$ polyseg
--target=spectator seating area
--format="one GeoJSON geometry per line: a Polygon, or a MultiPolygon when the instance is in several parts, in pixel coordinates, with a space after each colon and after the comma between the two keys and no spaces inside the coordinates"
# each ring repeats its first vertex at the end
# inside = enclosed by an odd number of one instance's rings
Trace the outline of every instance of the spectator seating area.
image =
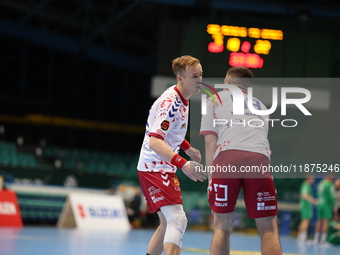
{"type": "Polygon", "coordinates": [[[0,141],[0,164],[4,166],[8,166],[17,167],[15,166],[24,167],[29,167],[33,168],[35,167],[39,167],[39,165],[34,154],[30,153],[24,153],[17,150],[17,148],[16,144],[2,141],[0,141]]]}
{"type": "Polygon", "coordinates": [[[123,154],[97,151],[93,150],[82,150],[74,148],[46,147],[42,148],[22,145],[18,146],[14,143],[0,141],[0,166],[11,167],[33,168],[45,170],[51,170],[51,167],[63,169],[71,171],[80,171],[91,174],[93,173],[120,176],[125,176],[131,173],[135,173],[137,161],[138,160],[137,155],[123,154]]]}
{"type": "Polygon", "coordinates": [[[137,162],[137,156],[133,155],[104,152],[97,151],[93,150],[81,150],[72,148],[44,147],[41,157],[44,159],[55,162],[56,167],[71,170],[77,170],[83,171],[87,173],[98,173],[102,174],[123,176],[126,175],[127,171],[135,171],[137,162]],[[60,165],[55,161],[60,160],[60,165]]]}
{"type": "Polygon", "coordinates": [[[23,222],[26,224],[32,223],[48,223],[55,224],[57,221],[61,212],[66,199],[65,195],[46,194],[42,194],[23,192],[16,192],[23,222]]]}

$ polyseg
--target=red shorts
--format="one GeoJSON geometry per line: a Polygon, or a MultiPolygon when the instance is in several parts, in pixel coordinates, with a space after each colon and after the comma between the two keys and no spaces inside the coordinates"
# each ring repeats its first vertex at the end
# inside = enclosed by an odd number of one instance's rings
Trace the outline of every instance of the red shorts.
{"type": "Polygon", "coordinates": [[[178,178],[175,173],[146,172],[138,171],[138,176],[141,188],[146,200],[147,206],[149,211],[158,212],[162,206],[176,204],[182,204],[182,195],[178,178]]]}
{"type": "Polygon", "coordinates": [[[258,166],[269,165],[269,160],[265,155],[257,153],[237,150],[228,150],[219,153],[213,164],[215,166],[235,166],[236,172],[232,173],[228,172],[221,173],[213,172],[211,182],[209,186],[209,203],[212,210],[217,213],[230,213],[234,211],[241,187],[244,191],[244,199],[247,211],[247,218],[259,218],[278,215],[278,211],[276,191],[271,174],[253,173],[243,173],[239,170],[244,168],[246,166],[258,166]]]}

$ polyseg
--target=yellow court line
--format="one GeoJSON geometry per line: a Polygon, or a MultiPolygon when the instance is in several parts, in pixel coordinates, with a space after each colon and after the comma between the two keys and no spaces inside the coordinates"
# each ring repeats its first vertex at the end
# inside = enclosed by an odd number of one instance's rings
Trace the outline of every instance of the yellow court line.
{"type": "MultiPolygon", "coordinates": [[[[189,247],[187,248],[183,248],[182,250],[184,251],[197,253],[204,254],[210,254],[210,250],[206,249],[194,248],[189,247]]],[[[236,251],[231,250],[230,253],[230,255],[261,255],[261,252],[253,251],[236,251]]],[[[301,255],[301,254],[283,253],[283,255],[301,255]]]]}

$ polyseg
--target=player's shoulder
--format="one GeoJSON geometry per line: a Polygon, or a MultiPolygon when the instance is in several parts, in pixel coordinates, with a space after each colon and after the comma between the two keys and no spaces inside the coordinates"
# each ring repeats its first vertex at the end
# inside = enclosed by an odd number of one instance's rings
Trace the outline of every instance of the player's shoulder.
{"type": "Polygon", "coordinates": [[[174,88],[176,86],[174,85],[173,85],[163,92],[163,94],[156,100],[154,104],[156,107],[165,108],[169,108],[177,99],[177,94],[174,88]]]}
{"type": "Polygon", "coordinates": [[[175,86],[177,85],[174,85],[166,89],[163,93],[163,94],[158,98],[162,100],[164,99],[168,99],[175,100],[177,96],[177,92],[175,90],[175,86]]]}

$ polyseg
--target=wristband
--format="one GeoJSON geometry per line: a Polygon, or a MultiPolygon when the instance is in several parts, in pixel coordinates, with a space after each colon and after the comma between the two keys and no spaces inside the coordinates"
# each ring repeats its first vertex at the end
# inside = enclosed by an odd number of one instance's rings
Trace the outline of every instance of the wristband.
{"type": "Polygon", "coordinates": [[[187,163],[187,160],[180,156],[181,155],[175,154],[171,160],[171,164],[175,165],[177,168],[182,169],[185,163],[187,163]]]}
{"type": "Polygon", "coordinates": [[[184,150],[185,151],[191,147],[190,143],[189,143],[185,138],[180,146],[180,148],[184,150]]]}

